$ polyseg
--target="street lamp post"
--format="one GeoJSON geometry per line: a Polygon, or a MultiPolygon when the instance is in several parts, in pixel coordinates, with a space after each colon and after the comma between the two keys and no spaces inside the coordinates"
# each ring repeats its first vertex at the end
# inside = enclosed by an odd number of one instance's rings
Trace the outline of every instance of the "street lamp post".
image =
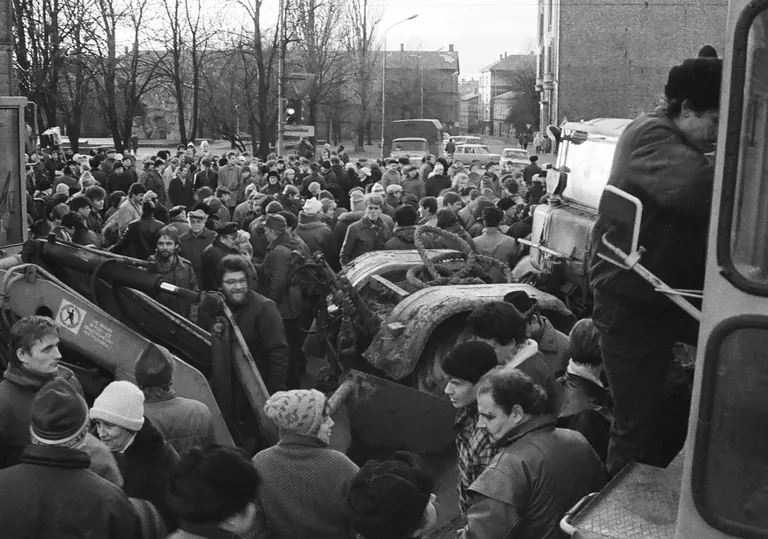
{"type": "Polygon", "coordinates": [[[382,102],[381,125],[381,137],[380,141],[381,149],[381,158],[384,159],[384,148],[385,128],[386,96],[385,92],[386,84],[386,53],[387,32],[394,27],[402,23],[416,18],[419,14],[415,14],[390,26],[384,30],[382,68],[382,102]]]}

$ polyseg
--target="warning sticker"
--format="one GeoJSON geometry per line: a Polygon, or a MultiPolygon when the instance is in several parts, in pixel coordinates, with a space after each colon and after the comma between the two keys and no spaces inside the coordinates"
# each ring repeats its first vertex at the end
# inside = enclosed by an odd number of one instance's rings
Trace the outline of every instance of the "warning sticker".
{"type": "Polygon", "coordinates": [[[86,314],[85,310],[62,298],[62,302],[56,317],[56,322],[62,327],[77,335],[79,332],[86,314]]]}

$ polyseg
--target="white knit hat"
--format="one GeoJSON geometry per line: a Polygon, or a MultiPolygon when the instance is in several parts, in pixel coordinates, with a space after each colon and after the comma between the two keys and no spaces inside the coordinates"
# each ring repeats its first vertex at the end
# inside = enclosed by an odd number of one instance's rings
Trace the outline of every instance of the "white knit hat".
{"type": "Polygon", "coordinates": [[[325,419],[325,410],[326,398],[324,394],[317,390],[294,390],[277,392],[268,399],[264,408],[266,415],[275,422],[280,429],[307,435],[315,435],[325,419]]]}
{"type": "Polygon", "coordinates": [[[316,214],[322,212],[322,203],[313,197],[306,200],[304,204],[302,209],[304,213],[311,214],[316,214]]]}
{"type": "Polygon", "coordinates": [[[144,394],[136,385],[127,381],[116,381],[109,384],[95,400],[89,416],[94,420],[101,420],[124,428],[128,430],[136,432],[140,430],[144,423],[144,394]]]}

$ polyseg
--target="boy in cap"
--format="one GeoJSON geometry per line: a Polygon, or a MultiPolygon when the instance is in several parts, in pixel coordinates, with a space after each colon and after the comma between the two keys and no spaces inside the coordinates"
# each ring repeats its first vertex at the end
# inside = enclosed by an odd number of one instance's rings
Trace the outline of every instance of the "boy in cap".
{"type": "Polygon", "coordinates": [[[487,432],[477,426],[478,412],[475,393],[475,386],[483,375],[499,365],[495,350],[490,344],[480,341],[467,341],[456,346],[442,361],[442,369],[448,379],[444,391],[454,407],[458,410],[454,427],[457,431],[456,444],[459,474],[458,478],[459,508],[464,518],[469,505],[468,488],[491,461],[498,451],[487,432]]]}
{"type": "Polygon", "coordinates": [[[63,530],[68,530],[71,535],[83,537],[103,537],[132,539],[138,536],[139,524],[131,504],[121,489],[89,470],[90,459],[87,453],[77,448],[84,443],[89,425],[87,404],[74,387],[65,380],[58,378],[41,387],[31,404],[31,425],[27,425],[32,441],[21,456],[21,464],[0,471],[0,519],[3,537],[60,537],[63,530]]]}

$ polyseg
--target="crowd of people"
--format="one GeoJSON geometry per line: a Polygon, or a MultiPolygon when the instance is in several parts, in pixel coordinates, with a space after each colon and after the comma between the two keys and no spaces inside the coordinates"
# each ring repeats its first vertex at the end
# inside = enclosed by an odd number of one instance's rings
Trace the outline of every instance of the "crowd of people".
{"type": "MultiPolygon", "coordinates": [[[[0,514],[4,537],[89,537],[145,539],[165,538],[402,539],[421,536],[435,527],[439,502],[433,492],[435,479],[417,454],[400,451],[385,461],[369,460],[360,467],[343,453],[328,447],[335,422],[328,395],[313,388],[273,392],[263,410],[279,429],[279,442],[249,457],[241,450],[217,445],[211,412],[203,403],[174,394],[174,361],[166,352],[144,355],[134,366],[133,381],[116,380],[105,386],[88,407],[83,389],[72,371],[60,363],[59,326],[48,317],[30,316],[18,320],[10,330],[10,358],[0,388],[0,514]]],[[[514,294],[473,311],[468,322],[478,332],[478,338],[457,345],[441,362],[448,379],[445,392],[457,410],[458,485],[463,528],[448,535],[464,539],[506,537],[560,537],[559,519],[582,496],[600,489],[605,481],[604,466],[595,450],[605,453],[609,403],[600,380],[598,332],[590,320],[580,321],[566,340],[566,356],[552,350],[546,357],[528,335],[532,325],[546,326],[546,319],[533,310],[524,316],[517,308],[532,299],[514,294]],[[565,376],[552,386],[552,360],[565,366],[565,376]],[[501,356],[491,343],[508,345],[501,356]]]]}

